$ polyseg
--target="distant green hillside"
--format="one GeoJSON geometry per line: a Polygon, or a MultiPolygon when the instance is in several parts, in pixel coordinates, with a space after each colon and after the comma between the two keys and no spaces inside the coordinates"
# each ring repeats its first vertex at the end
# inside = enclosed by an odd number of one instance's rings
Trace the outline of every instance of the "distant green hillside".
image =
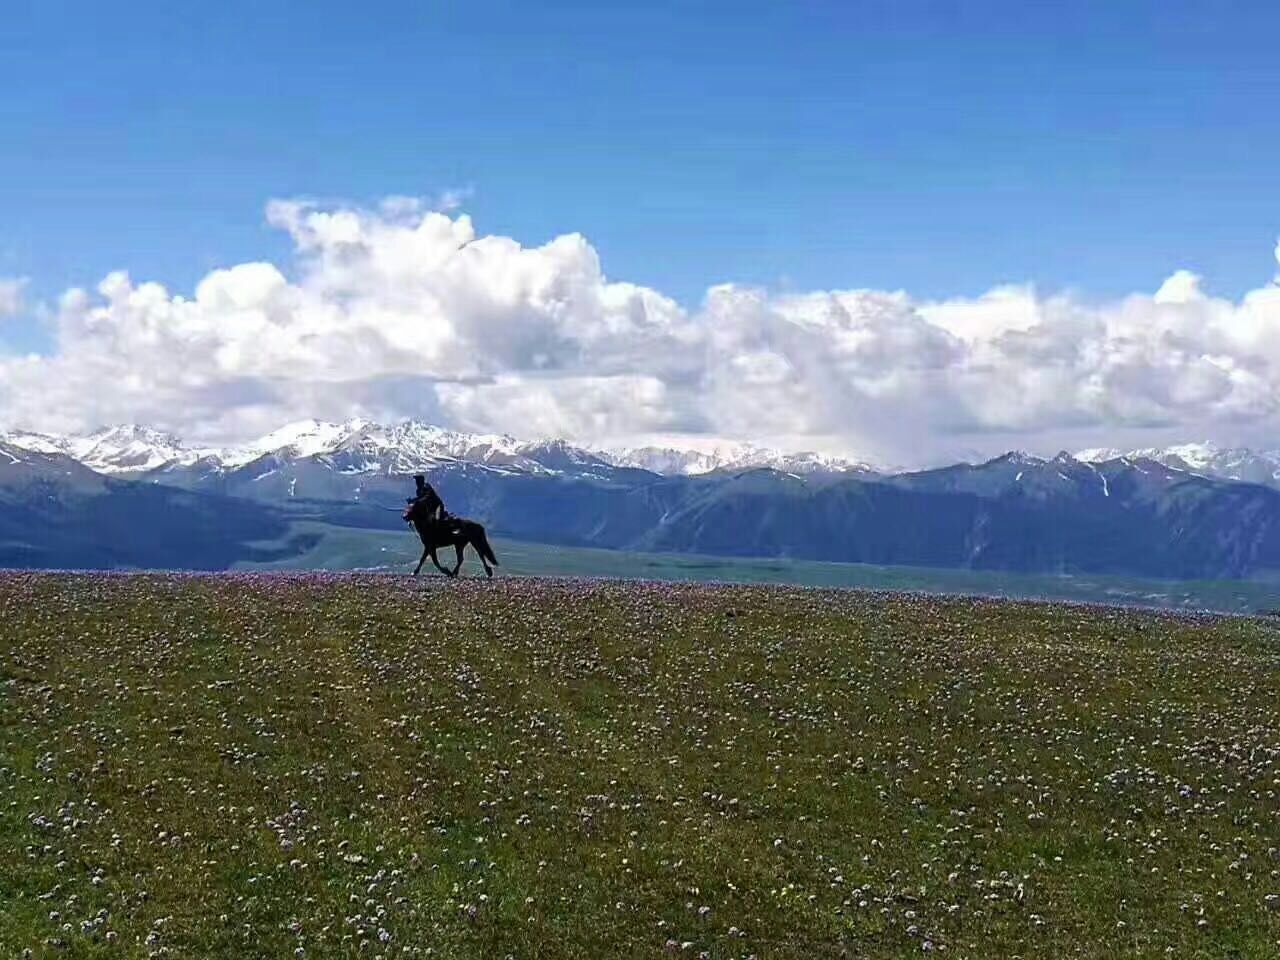
{"type": "MultiPolygon", "coordinates": [[[[1205,609],[1245,613],[1280,608],[1280,585],[1233,580],[1211,581],[1170,581],[1109,576],[1063,576],[773,559],[751,559],[565,547],[506,540],[495,540],[502,575],[583,576],[684,581],[716,581],[895,590],[1129,604],[1173,608],[1205,609]]],[[[369,530],[300,521],[283,539],[254,545],[268,555],[283,555],[287,545],[307,544],[299,555],[269,562],[240,562],[236,569],[360,570],[409,573],[421,553],[417,538],[409,531],[369,530]]],[[[481,570],[469,550],[463,574],[477,575],[481,570]]]]}

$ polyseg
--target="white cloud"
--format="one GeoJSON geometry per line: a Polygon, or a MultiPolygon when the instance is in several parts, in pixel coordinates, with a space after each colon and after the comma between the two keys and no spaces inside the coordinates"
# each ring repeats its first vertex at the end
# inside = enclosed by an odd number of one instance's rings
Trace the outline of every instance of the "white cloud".
{"type": "MultiPolygon", "coordinates": [[[[617,443],[639,436],[685,434],[835,448],[905,464],[1005,446],[1086,446],[1166,435],[1264,436],[1280,425],[1280,286],[1268,283],[1235,302],[1209,296],[1196,275],[1179,269],[1155,291],[1097,305],[1066,294],[1042,295],[1030,286],[1001,286],[979,297],[923,302],[903,292],[849,289],[783,295],[738,285],[715,286],[697,306],[683,306],[655,290],[608,278],[591,243],[575,233],[529,248],[508,237],[479,235],[468,216],[450,212],[457,197],[426,202],[397,196],[373,209],[273,200],[266,217],[293,239],[294,257],[288,264],[246,263],[211,272],[186,297],[120,272],[105,277],[93,291],[69,290],[52,312],[57,345],[50,355],[0,359],[0,423],[59,431],[123,420],[146,421],[202,439],[233,439],[302,416],[425,416],[459,427],[617,443]]],[[[23,288],[0,285],[0,312],[23,288]]]]}
{"type": "Polygon", "coordinates": [[[24,309],[24,292],[27,282],[27,278],[10,278],[0,277],[0,318],[15,316],[24,309]]]}

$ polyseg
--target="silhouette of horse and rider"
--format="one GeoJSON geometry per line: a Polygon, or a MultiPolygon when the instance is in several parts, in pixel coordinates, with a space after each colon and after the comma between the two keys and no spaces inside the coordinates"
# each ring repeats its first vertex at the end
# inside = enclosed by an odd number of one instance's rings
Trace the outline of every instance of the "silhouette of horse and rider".
{"type": "Polygon", "coordinates": [[[442,500],[422,474],[414,476],[416,487],[415,496],[408,499],[408,505],[403,514],[404,519],[415,528],[424,546],[423,553],[413,573],[417,577],[428,555],[439,571],[450,577],[457,576],[462,564],[466,545],[472,546],[481,560],[487,576],[493,577],[493,568],[499,565],[481,524],[467,519],[454,516],[445,511],[442,500]],[[453,545],[456,552],[456,562],[451,571],[440,563],[436,550],[453,545]]]}

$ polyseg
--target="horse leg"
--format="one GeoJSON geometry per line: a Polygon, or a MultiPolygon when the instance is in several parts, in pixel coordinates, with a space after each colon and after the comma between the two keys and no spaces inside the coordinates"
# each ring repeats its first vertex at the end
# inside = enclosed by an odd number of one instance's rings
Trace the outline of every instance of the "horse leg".
{"type": "Polygon", "coordinates": [[[487,577],[492,578],[493,571],[485,554],[485,550],[478,544],[473,541],[472,544],[481,561],[487,577]]]}
{"type": "Polygon", "coordinates": [[[463,556],[465,548],[465,543],[455,543],[456,557],[456,562],[453,571],[453,575],[456,577],[463,563],[463,556]]]}
{"type": "Polygon", "coordinates": [[[454,576],[451,572],[440,563],[435,550],[430,550],[430,555],[433,563],[441,572],[447,576],[454,576]]]}
{"type": "Polygon", "coordinates": [[[428,548],[424,547],[424,550],[420,559],[413,572],[413,576],[417,577],[428,555],[428,548]]]}

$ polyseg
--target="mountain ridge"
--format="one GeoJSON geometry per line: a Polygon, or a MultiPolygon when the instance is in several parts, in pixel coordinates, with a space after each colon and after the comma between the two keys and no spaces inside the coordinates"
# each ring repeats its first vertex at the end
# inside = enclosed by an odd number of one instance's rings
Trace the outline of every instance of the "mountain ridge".
{"type": "Polygon", "coordinates": [[[1139,448],[1126,451],[1113,448],[1094,448],[1080,451],[1076,456],[1083,461],[1092,461],[1121,458],[1155,461],[1171,468],[1232,481],[1258,483],[1280,489],[1280,450],[1257,450],[1247,447],[1223,447],[1207,441],[1171,445],[1164,447],[1139,448]]]}
{"type": "Polygon", "coordinates": [[[194,566],[232,563],[261,539],[288,545],[293,522],[305,520],[349,527],[397,529],[410,472],[427,471],[451,511],[483,521],[496,536],[569,546],[1070,574],[1122,573],[1179,579],[1238,578],[1280,572],[1280,492],[1268,485],[1217,478],[1141,456],[1078,458],[1064,451],[1049,459],[1014,450],[980,463],[885,475],[857,471],[795,473],[766,466],[664,475],[609,460],[565,441],[536,442],[458,434],[420,423],[386,427],[361,420],[335,425],[312,420],[271,434],[265,443],[228,458],[182,447],[169,435],[132,427],[89,438],[20,437],[28,446],[0,441],[0,563],[39,565],[178,563],[194,566]],[[111,465],[105,474],[78,460],[64,448],[111,465]],[[111,518],[107,536],[94,540],[98,516],[111,518]],[[222,513],[238,519],[224,530],[215,519],[222,513]]]}
{"type": "MultiPolygon", "coordinates": [[[[339,422],[308,419],[288,423],[252,441],[230,445],[189,444],[176,434],[139,424],[116,424],[82,434],[59,434],[24,430],[0,431],[0,443],[37,452],[67,454],[99,473],[129,475],[203,462],[210,468],[234,469],[272,453],[287,457],[348,456],[348,469],[358,469],[354,457],[362,452],[371,461],[387,457],[397,472],[410,473],[450,460],[527,470],[558,469],[551,461],[577,469],[588,463],[643,470],[663,476],[697,476],[721,470],[739,471],[763,467],[800,476],[840,475],[891,476],[920,471],[893,471],[854,457],[778,449],[743,441],[693,442],[689,445],[598,446],[574,443],[563,438],[519,439],[509,434],[470,433],[414,419],[385,423],[358,417],[339,422]]],[[[1205,441],[1139,448],[1101,447],[1058,453],[1084,463],[1098,463],[1113,459],[1149,460],[1170,468],[1231,481],[1259,483],[1280,489],[1280,450],[1222,446],[1205,441]]],[[[990,458],[1019,457],[1034,460],[1052,459],[1016,449],[990,458]]]]}
{"type": "Polygon", "coordinates": [[[460,432],[415,419],[385,424],[363,418],[352,418],[340,423],[310,419],[292,422],[248,443],[227,446],[189,445],[174,434],[138,424],[119,424],[80,435],[61,435],[23,431],[0,432],[0,441],[35,451],[65,453],[102,473],[130,475],[201,462],[220,469],[235,469],[268,455],[299,457],[347,455],[349,469],[356,470],[360,453],[369,464],[389,458],[398,472],[411,473],[430,468],[445,460],[461,460],[483,465],[529,470],[579,468],[594,461],[617,468],[639,469],[662,475],[697,475],[718,470],[738,470],[765,467],[798,474],[878,473],[870,464],[853,459],[808,452],[788,452],[746,443],[721,443],[708,450],[652,446],[609,448],[575,444],[562,438],[520,440],[509,435],[460,432]]]}

